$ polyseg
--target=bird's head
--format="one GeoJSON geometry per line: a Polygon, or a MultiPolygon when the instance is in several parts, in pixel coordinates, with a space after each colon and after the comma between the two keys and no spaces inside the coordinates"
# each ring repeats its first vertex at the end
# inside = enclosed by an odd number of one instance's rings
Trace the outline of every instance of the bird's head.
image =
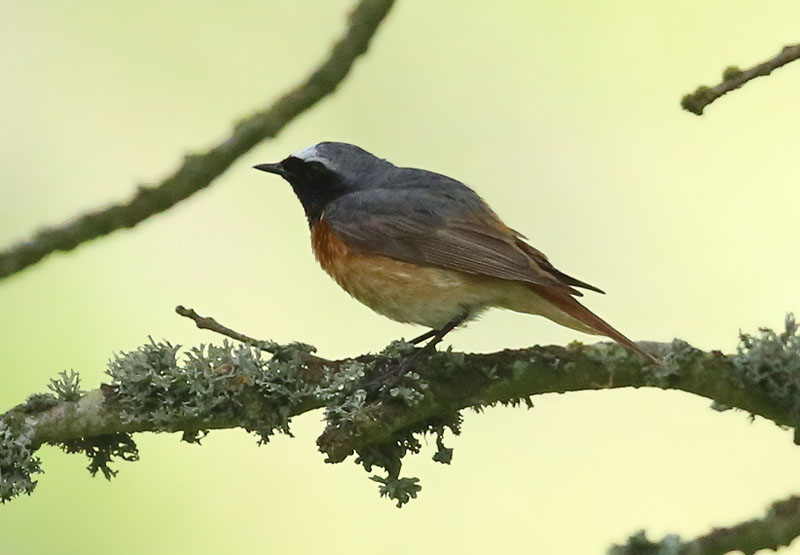
{"type": "Polygon", "coordinates": [[[390,163],[375,156],[355,145],[337,142],[321,142],[291,155],[280,162],[255,165],[255,169],[279,175],[289,182],[303,206],[310,225],[316,223],[328,203],[343,195],[376,186],[394,166],[390,163]]]}

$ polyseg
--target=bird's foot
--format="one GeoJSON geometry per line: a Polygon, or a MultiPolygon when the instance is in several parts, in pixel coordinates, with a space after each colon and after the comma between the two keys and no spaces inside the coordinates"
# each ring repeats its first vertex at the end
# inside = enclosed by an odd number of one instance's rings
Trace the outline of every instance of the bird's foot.
{"type": "Polygon", "coordinates": [[[414,352],[400,360],[390,359],[374,380],[367,382],[364,388],[369,396],[377,395],[383,392],[392,392],[411,371],[417,366],[421,359],[427,357],[436,352],[436,345],[451,331],[467,318],[469,313],[465,313],[454,319],[440,329],[433,329],[409,341],[410,345],[417,345],[423,341],[428,340],[423,347],[414,349],[414,352]]]}
{"type": "Polygon", "coordinates": [[[435,347],[426,345],[425,347],[414,349],[414,352],[400,359],[387,359],[375,372],[375,377],[362,386],[366,391],[369,397],[380,395],[382,393],[388,393],[401,384],[406,377],[417,377],[409,375],[417,368],[418,368],[422,358],[435,351],[435,347]]]}

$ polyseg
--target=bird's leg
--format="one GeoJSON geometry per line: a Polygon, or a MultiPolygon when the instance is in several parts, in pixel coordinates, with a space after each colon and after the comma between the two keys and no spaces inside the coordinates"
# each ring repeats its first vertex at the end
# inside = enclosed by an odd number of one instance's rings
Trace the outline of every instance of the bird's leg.
{"type": "Polygon", "coordinates": [[[422,352],[434,350],[436,345],[450,332],[466,320],[468,314],[464,313],[449,322],[439,330],[431,330],[411,342],[415,344],[429,337],[433,338],[418,352],[422,352]]]}
{"type": "Polygon", "coordinates": [[[410,370],[412,363],[422,356],[435,350],[436,345],[450,332],[464,322],[468,318],[468,314],[465,310],[465,312],[453,319],[440,329],[433,329],[409,342],[415,345],[424,340],[430,338],[430,340],[421,348],[404,360],[396,370],[392,374],[398,379],[404,375],[410,370]]]}
{"type": "Polygon", "coordinates": [[[391,368],[376,381],[368,383],[366,389],[369,391],[376,392],[381,389],[386,388],[387,390],[397,384],[402,378],[407,373],[411,370],[414,362],[420,357],[435,350],[436,345],[450,332],[466,320],[469,315],[467,311],[455,318],[439,329],[432,329],[416,338],[408,342],[415,345],[429,338],[428,343],[391,368]]]}
{"type": "Polygon", "coordinates": [[[436,329],[432,329],[415,338],[408,341],[409,344],[416,345],[423,341],[432,337],[440,331],[436,329]]]}

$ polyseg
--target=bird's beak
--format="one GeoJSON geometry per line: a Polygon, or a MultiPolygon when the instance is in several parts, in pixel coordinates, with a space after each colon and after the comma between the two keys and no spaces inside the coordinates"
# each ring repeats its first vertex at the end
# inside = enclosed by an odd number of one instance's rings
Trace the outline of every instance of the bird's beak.
{"type": "Polygon", "coordinates": [[[253,168],[259,170],[279,175],[285,178],[288,175],[281,163],[266,163],[264,164],[260,164],[253,166],[253,168]]]}

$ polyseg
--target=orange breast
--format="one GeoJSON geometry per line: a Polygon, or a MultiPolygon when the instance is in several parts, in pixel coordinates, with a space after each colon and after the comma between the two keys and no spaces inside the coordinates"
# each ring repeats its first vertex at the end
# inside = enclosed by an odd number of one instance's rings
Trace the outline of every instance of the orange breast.
{"type": "Polygon", "coordinates": [[[471,275],[452,270],[417,265],[374,254],[366,253],[350,247],[335,233],[323,216],[312,228],[312,246],[315,256],[324,270],[343,288],[352,296],[375,311],[397,321],[416,323],[438,329],[467,311],[472,317],[489,306],[498,304],[496,288],[490,286],[494,279],[471,275]]]}
{"type": "Polygon", "coordinates": [[[323,216],[312,228],[312,248],[316,258],[324,270],[336,279],[336,277],[333,273],[337,267],[347,259],[351,257],[351,250],[338,236],[332,229],[323,216]]]}

